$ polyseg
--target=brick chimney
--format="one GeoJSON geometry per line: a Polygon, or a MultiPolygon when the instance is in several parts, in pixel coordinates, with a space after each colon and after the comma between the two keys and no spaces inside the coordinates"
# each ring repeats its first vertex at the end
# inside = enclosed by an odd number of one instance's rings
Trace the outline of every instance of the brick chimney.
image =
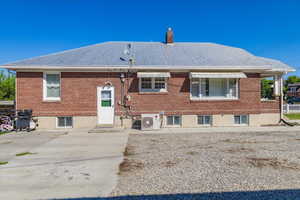
{"type": "Polygon", "coordinates": [[[174,42],[174,37],[173,30],[170,28],[169,27],[166,33],[166,42],[165,40],[166,44],[173,44],[174,42]]]}

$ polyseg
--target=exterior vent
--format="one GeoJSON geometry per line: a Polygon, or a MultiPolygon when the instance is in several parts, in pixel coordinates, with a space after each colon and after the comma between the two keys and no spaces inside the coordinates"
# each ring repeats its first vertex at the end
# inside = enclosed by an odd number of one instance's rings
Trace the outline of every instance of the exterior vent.
{"type": "Polygon", "coordinates": [[[160,115],[158,114],[142,114],[141,127],[142,130],[155,130],[160,129],[160,115]]]}

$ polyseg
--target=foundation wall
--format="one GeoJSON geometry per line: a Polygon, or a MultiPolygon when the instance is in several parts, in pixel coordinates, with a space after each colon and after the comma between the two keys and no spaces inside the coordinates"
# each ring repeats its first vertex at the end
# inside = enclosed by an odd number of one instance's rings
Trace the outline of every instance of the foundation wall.
{"type": "Polygon", "coordinates": [[[260,122],[259,121],[260,125],[269,125],[276,124],[278,123],[280,119],[280,114],[278,113],[279,114],[274,113],[276,114],[272,113],[262,113],[264,114],[260,114],[260,120],[259,118],[260,122]]]}
{"type": "MultiPolygon", "coordinates": [[[[249,114],[249,125],[240,125],[234,124],[234,115],[224,114],[226,115],[212,115],[212,127],[219,127],[242,126],[249,126],[256,127],[266,125],[273,125],[279,123],[280,115],[277,113],[266,113],[262,114],[249,114]]],[[[167,118],[168,117],[164,116],[162,124],[162,128],[193,128],[206,127],[211,125],[199,125],[197,119],[197,115],[182,115],[181,125],[167,125],[167,118]]],[[[73,128],[94,128],[97,124],[97,116],[73,116],[73,128]]],[[[39,129],[57,129],[57,117],[38,117],[39,129]]],[[[129,118],[124,118],[122,121],[120,116],[115,116],[114,127],[123,128],[132,128],[132,122],[133,120],[129,118]]]]}

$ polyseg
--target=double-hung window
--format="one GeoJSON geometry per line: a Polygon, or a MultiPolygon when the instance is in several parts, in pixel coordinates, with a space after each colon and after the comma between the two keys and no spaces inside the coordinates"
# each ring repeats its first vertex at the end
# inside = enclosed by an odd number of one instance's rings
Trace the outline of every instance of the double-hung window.
{"type": "Polygon", "coordinates": [[[238,79],[234,78],[192,78],[191,83],[191,98],[194,99],[237,99],[238,97],[238,79]]]}
{"type": "Polygon", "coordinates": [[[167,83],[169,76],[170,78],[170,73],[168,72],[137,72],[137,76],[139,79],[139,91],[143,93],[144,92],[167,92],[167,83]]]}
{"type": "Polygon", "coordinates": [[[167,78],[161,77],[154,78],[152,77],[147,77],[143,78],[140,78],[140,91],[143,92],[166,92],[167,90],[167,78]]]}
{"type": "Polygon", "coordinates": [[[60,73],[58,72],[46,72],[44,73],[43,82],[43,99],[45,100],[56,101],[60,100],[61,92],[60,77],[60,73]]]}

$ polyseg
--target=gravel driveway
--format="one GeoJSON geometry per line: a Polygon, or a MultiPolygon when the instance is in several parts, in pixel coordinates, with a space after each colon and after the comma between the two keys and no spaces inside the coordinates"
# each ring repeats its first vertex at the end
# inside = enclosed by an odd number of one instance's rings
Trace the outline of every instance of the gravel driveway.
{"type": "Polygon", "coordinates": [[[296,132],[279,132],[269,133],[259,132],[253,133],[183,133],[161,134],[130,134],[128,144],[125,152],[126,156],[124,161],[120,166],[120,172],[118,185],[112,193],[111,196],[138,195],[150,195],[143,198],[146,199],[159,199],[159,197],[166,199],[270,199],[300,199],[300,154],[300,134],[296,132]]]}

